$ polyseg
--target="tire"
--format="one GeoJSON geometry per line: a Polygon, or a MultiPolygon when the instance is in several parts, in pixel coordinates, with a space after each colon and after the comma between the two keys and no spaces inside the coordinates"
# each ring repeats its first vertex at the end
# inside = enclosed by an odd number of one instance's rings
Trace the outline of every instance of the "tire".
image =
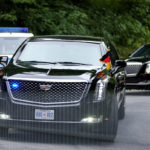
{"type": "Polygon", "coordinates": [[[118,112],[118,119],[120,120],[124,119],[125,115],[125,97],[124,95],[123,100],[121,104],[118,112]]]}
{"type": "Polygon", "coordinates": [[[110,142],[114,142],[115,138],[117,134],[118,124],[118,108],[116,95],[112,102],[112,106],[111,111],[110,120],[107,122],[106,133],[105,132],[107,139],[106,137],[106,141],[110,142]]]}

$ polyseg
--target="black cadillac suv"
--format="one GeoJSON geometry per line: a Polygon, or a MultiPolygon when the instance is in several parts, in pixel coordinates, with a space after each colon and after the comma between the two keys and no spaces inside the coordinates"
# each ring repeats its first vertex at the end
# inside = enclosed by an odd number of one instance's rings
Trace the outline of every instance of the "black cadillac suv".
{"type": "Polygon", "coordinates": [[[0,72],[0,125],[1,129],[13,128],[30,130],[77,136],[88,137],[98,139],[114,141],[117,132],[118,118],[123,120],[125,113],[125,78],[126,76],[124,68],[127,62],[119,60],[118,56],[113,45],[100,38],[76,36],[41,36],[37,37],[33,37],[26,40],[18,49],[7,66],[7,57],[1,57],[0,60],[4,67],[0,72]]]}

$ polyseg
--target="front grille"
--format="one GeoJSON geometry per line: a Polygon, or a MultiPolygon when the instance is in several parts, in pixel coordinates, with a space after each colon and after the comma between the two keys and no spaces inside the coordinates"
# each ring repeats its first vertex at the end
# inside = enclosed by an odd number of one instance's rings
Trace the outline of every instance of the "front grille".
{"type": "Polygon", "coordinates": [[[85,90],[86,90],[87,84],[86,82],[48,82],[28,81],[14,80],[10,80],[9,79],[8,84],[10,91],[10,93],[14,101],[18,101],[23,102],[37,104],[47,104],[66,103],[72,103],[80,101],[83,95],[85,90]],[[51,86],[49,90],[46,91],[41,89],[40,86],[41,85],[49,85],[51,86]],[[15,82],[18,86],[18,88],[15,88],[12,86],[15,82]]]}
{"type": "Polygon", "coordinates": [[[131,63],[128,62],[126,67],[126,71],[128,76],[131,75],[132,75],[136,76],[140,69],[142,65],[142,63],[138,63],[132,62],[133,63],[129,62],[131,63]]]}

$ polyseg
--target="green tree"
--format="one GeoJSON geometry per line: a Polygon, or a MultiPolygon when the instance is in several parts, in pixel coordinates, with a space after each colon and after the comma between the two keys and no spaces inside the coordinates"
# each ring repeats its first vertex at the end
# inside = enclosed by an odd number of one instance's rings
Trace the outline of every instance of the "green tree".
{"type": "Polygon", "coordinates": [[[56,1],[48,0],[0,0],[0,26],[25,26],[29,28],[30,32],[32,32],[36,35],[61,34],[72,34],[98,36],[102,36],[108,39],[113,42],[116,46],[121,57],[123,58],[127,58],[128,54],[132,52],[137,48],[143,44],[150,42],[150,5],[149,1],[143,0],[87,0],[54,0],[56,1]]]}

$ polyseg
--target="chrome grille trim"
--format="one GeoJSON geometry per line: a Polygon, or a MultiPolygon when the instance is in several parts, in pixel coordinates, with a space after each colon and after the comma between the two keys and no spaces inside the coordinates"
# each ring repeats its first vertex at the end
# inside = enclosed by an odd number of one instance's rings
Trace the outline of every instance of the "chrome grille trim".
{"type": "MultiPolygon", "coordinates": [[[[84,88],[82,92],[82,94],[80,94],[80,98],[77,100],[71,101],[55,102],[44,102],[40,101],[40,102],[35,101],[28,99],[30,100],[23,99],[19,99],[14,96],[11,89],[10,84],[9,85],[10,80],[6,81],[7,86],[9,95],[11,98],[12,102],[17,103],[21,104],[19,103],[32,105],[36,106],[34,105],[39,106],[39,105],[42,106],[54,105],[59,104],[71,104],[80,102],[80,101],[83,97],[88,89],[89,85],[87,82],[71,82],[74,83],[81,83],[85,84],[84,88]]],[[[67,83],[70,84],[70,82],[58,82],[59,84],[63,83],[67,83]]],[[[52,82],[44,82],[47,83],[54,83],[52,82]]],[[[15,80],[13,81],[18,81],[22,82],[19,80],[15,80]]],[[[29,80],[28,82],[30,82],[29,80]]],[[[36,82],[38,82],[37,80],[36,82]]],[[[56,81],[55,82],[56,84],[56,81]]]]}
{"type": "Polygon", "coordinates": [[[68,79],[52,79],[46,78],[48,79],[44,78],[28,78],[14,77],[8,77],[6,78],[7,82],[9,80],[16,80],[29,81],[35,81],[39,82],[37,81],[41,82],[39,81],[44,82],[81,82],[90,83],[86,80],[82,80],[68,79]]]}
{"type": "Polygon", "coordinates": [[[126,70],[128,78],[129,77],[133,77],[137,75],[142,65],[142,63],[138,62],[127,62],[126,70]]]}

